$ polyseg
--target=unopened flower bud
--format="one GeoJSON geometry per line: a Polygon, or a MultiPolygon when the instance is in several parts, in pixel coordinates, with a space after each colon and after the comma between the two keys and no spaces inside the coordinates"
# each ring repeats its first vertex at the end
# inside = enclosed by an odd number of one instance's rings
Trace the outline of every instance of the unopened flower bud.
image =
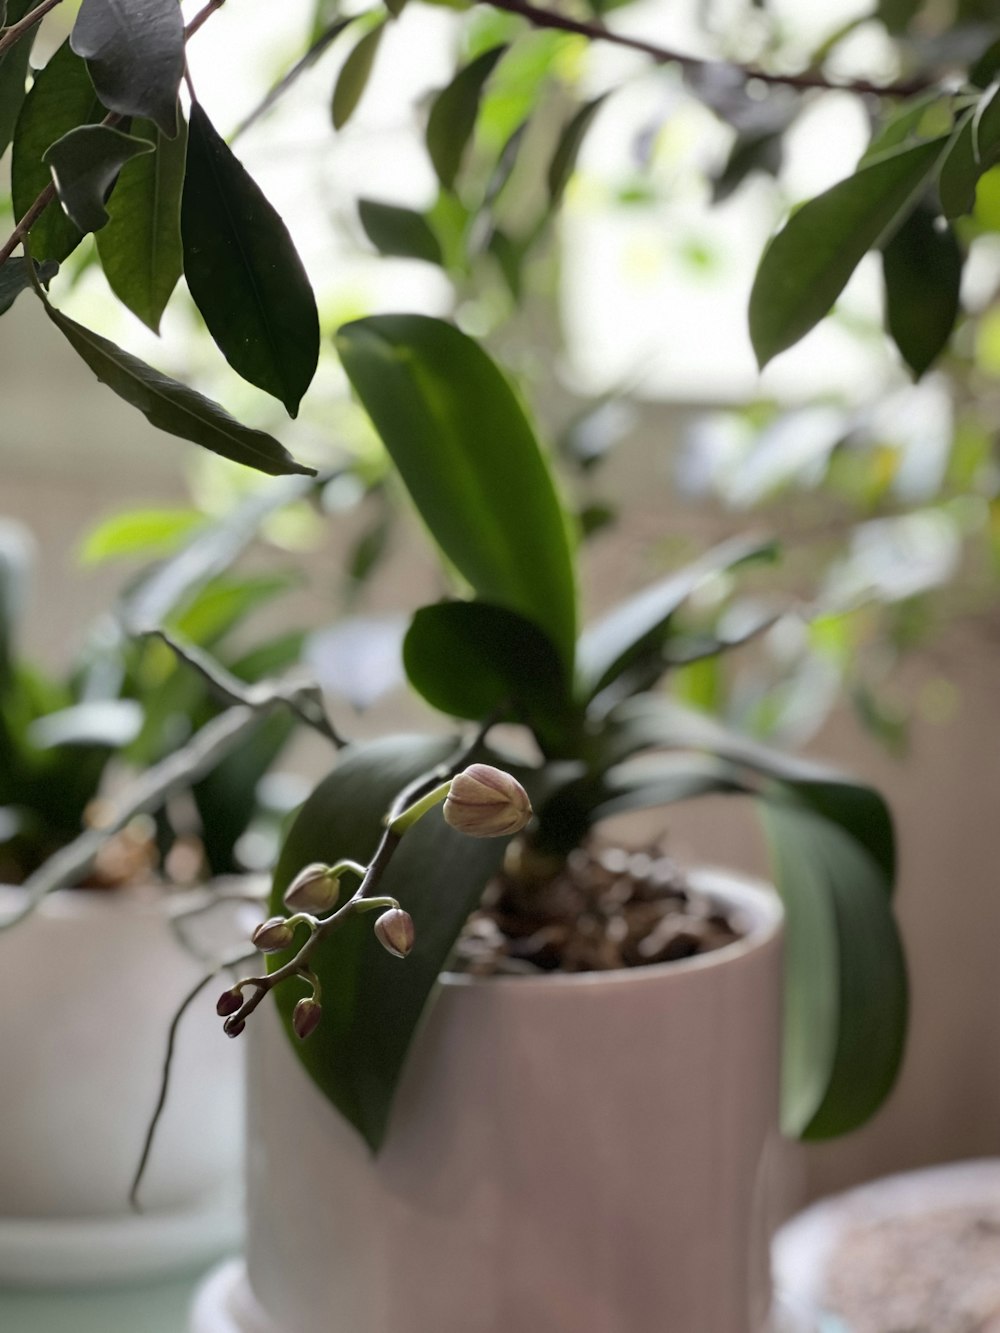
{"type": "Polygon", "coordinates": [[[260,952],[269,953],[280,951],[288,947],[292,942],[294,934],[294,929],[284,917],[275,916],[258,925],[251,936],[251,941],[260,952]]]}
{"type": "Polygon", "coordinates": [[[243,1000],[241,992],[237,989],[233,988],[222,993],[217,1002],[216,1011],[219,1016],[226,1017],[234,1013],[242,1006],[243,1000]]]}
{"type": "Polygon", "coordinates": [[[399,908],[391,908],[378,917],[374,926],[375,936],[385,949],[393,955],[401,958],[407,956],[412,949],[415,937],[414,924],[410,914],[399,908]]]}
{"type": "Polygon", "coordinates": [[[224,1025],[224,1031],[230,1038],[234,1038],[240,1035],[245,1029],[245,1020],[237,1020],[229,1019],[224,1025]]]}
{"type": "Polygon", "coordinates": [[[309,997],[300,999],[295,1006],[292,1019],[293,1030],[300,1040],[305,1040],[314,1032],[322,1017],[322,1010],[319,1002],[309,997]]]}
{"type": "Polygon", "coordinates": [[[340,890],[339,876],[329,877],[329,867],[321,863],[312,863],[298,873],[285,891],[283,898],[285,905],[295,911],[316,912],[324,912],[330,910],[337,902],[340,890]]]}
{"type": "Polygon", "coordinates": [[[532,809],[528,795],[520,783],[507,772],[486,764],[475,763],[453,777],[443,811],[446,822],[459,831],[472,836],[486,837],[511,835],[524,828],[532,817],[532,809]]]}

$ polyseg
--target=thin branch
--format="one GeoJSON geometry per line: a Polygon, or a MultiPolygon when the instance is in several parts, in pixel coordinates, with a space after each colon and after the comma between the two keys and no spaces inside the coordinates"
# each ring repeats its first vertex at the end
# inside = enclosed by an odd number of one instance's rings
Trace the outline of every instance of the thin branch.
{"type": "Polygon", "coordinates": [[[241,954],[223,961],[206,973],[182,1000],[170,1023],[157,1100],[147,1129],[140,1157],[129,1192],[129,1204],[135,1212],[142,1212],[138,1194],[151,1153],[157,1128],[166,1104],[178,1030],[184,1015],[206,986],[224,970],[238,968],[253,960],[254,954],[241,954]]]}
{"type": "Polygon", "coordinates": [[[234,129],[229,137],[229,144],[233,144],[275,104],[284,94],[319,58],[347,26],[359,15],[346,18],[339,18],[322,31],[303,56],[274,84],[263,98],[234,129]]]}
{"type": "Polygon", "coordinates": [[[42,0],[42,3],[32,10],[16,23],[0,30],[0,57],[22,37],[26,32],[39,23],[46,14],[62,0],[42,0]]]}
{"type": "Polygon", "coordinates": [[[213,13],[222,7],[224,0],[211,0],[199,11],[185,28],[184,33],[185,42],[189,41],[200,29],[213,13]]]}
{"type": "Polygon", "coordinates": [[[0,265],[5,263],[43,212],[56,196],[56,192],[54,184],[50,182],[41,192],[14,228],[11,234],[0,250],[0,265]]]}
{"type": "Polygon", "coordinates": [[[773,86],[783,86],[805,91],[816,89],[847,92],[857,95],[905,98],[930,88],[935,81],[924,75],[886,84],[863,79],[838,81],[829,78],[816,69],[797,73],[778,73],[734,62],[706,59],[663,47],[645,40],[613,31],[595,23],[578,20],[533,4],[528,0],[476,0],[525,19],[534,26],[577,34],[594,41],[607,42],[646,54],[658,63],[679,65],[684,71],[705,73],[723,69],[737,73],[746,83],[755,80],[773,86]]]}

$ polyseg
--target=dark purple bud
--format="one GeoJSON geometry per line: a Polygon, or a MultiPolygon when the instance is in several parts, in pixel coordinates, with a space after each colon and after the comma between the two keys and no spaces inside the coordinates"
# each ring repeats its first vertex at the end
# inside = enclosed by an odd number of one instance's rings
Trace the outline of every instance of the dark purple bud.
{"type": "Polygon", "coordinates": [[[293,940],[294,930],[285,918],[277,916],[270,918],[257,926],[251,937],[251,942],[263,953],[277,952],[289,947],[293,940]]]}
{"type": "Polygon", "coordinates": [[[305,1040],[314,1032],[322,1017],[322,1010],[319,1002],[312,998],[302,998],[297,1003],[293,1011],[292,1024],[296,1036],[301,1040],[305,1040]]]}
{"type": "Polygon", "coordinates": [[[226,1017],[236,1012],[242,1005],[243,1001],[241,993],[238,989],[235,988],[222,992],[217,1002],[216,1011],[219,1016],[226,1017]]]}
{"type": "Polygon", "coordinates": [[[229,1018],[224,1025],[224,1030],[227,1036],[234,1038],[240,1035],[245,1030],[245,1020],[236,1020],[229,1018]]]}

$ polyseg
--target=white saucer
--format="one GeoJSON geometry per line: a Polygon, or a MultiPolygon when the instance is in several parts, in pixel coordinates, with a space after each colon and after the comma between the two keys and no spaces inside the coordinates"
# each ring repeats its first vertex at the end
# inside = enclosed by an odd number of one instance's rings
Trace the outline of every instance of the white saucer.
{"type": "Polygon", "coordinates": [[[222,1264],[207,1277],[196,1293],[191,1312],[188,1333],[281,1333],[257,1303],[247,1280],[245,1264],[242,1259],[232,1259],[222,1264]]]}
{"type": "Polygon", "coordinates": [[[68,1219],[0,1218],[0,1284],[12,1287],[42,1288],[95,1286],[149,1280],[193,1269],[240,1248],[243,1227],[242,1210],[238,1201],[228,1192],[224,1197],[214,1196],[189,1209],[102,1217],[68,1219]]]}

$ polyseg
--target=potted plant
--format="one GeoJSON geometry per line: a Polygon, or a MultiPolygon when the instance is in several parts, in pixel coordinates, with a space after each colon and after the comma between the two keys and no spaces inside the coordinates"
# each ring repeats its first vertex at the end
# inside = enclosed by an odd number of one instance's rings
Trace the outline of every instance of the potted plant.
{"type": "Polygon", "coordinates": [[[634,597],[578,635],[572,531],[528,416],[497,364],[451,324],[420,316],[381,316],[346,325],[338,336],[343,363],[435,541],[468,592],[416,612],[403,645],[408,680],[441,713],[479,723],[471,749],[444,738],[395,737],[348,748],[296,817],[278,863],[269,918],[254,935],[270,970],[241,979],[218,1000],[229,1035],[251,1035],[248,1287],[231,1271],[205,1293],[194,1326],[304,1330],[344,1323],[361,1331],[556,1327],[732,1333],[762,1328],[767,1306],[764,1152],[777,1120],[780,914],[770,892],[717,872],[657,882],[646,865],[594,851],[593,830],[605,817],[712,792],[751,794],[761,803],[786,916],[784,1126],[813,1138],[852,1129],[875,1110],[891,1086],[902,1050],[906,982],[892,913],[893,837],[882,799],[863,785],[765,749],[676,704],[657,687],[672,663],[731,645],[680,631],[682,605],[705,581],[770,551],[765,543],[734,540],[634,597]],[[531,744],[493,743],[492,727],[513,723],[531,744]],[[474,977],[486,957],[531,975],[474,977]],[[263,1005],[273,990],[284,1033],[263,1005]]]}

